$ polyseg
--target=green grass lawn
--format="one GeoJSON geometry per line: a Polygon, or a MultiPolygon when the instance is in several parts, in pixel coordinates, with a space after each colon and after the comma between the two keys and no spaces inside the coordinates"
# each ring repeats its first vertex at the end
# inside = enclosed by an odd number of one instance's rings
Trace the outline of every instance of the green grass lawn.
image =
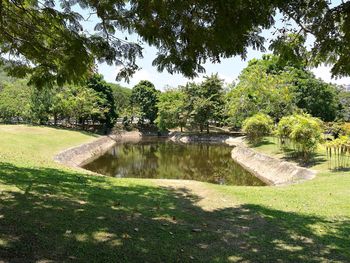
{"type": "Polygon", "coordinates": [[[0,262],[231,262],[318,262],[323,261],[350,262],[350,173],[335,173],[322,170],[316,179],[302,184],[284,187],[242,187],[202,184],[236,201],[236,206],[208,211],[198,205],[199,197],[189,192],[186,188],[174,191],[158,187],[150,180],[118,179],[88,175],[81,171],[75,171],[52,162],[52,157],[61,150],[95,139],[91,134],[41,127],[0,125],[0,262]]]}

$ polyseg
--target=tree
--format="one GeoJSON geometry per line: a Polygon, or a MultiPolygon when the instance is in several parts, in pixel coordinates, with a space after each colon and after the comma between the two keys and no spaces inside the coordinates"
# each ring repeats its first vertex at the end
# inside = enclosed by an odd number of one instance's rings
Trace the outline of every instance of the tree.
{"type": "Polygon", "coordinates": [[[150,121],[152,125],[157,117],[158,108],[157,107],[158,97],[159,91],[155,89],[154,85],[150,82],[145,80],[143,80],[133,87],[132,91],[131,100],[132,104],[135,104],[140,107],[141,114],[141,118],[142,122],[146,119],[150,121]]]}
{"type": "Polygon", "coordinates": [[[105,108],[107,103],[104,98],[99,96],[100,94],[96,91],[92,89],[86,87],[78,86],[69,86],[66,92],[71,93],[67,96],[68,100],[67,102],[68,104],[68,111],[69,115],[75,118],[76,124],[81,123],[84,129],[86,119],[97,118],[103,120],[110,108],[105,108]]]}
{"type": "Polygon", "coordinates": [[[186,124],[187,120],[187,112],[185,107],[186,105],[186,94],[180,89],[169,89],[164,92],[160,93],[158,97],[159,100],[157,104],[158,110],[158,116],[156,120],[157,125],[160,130],[165,130],[171,128],[180,127],[182,133],[183,128],[186,124]]]}
{"type": "Polygon", "coordinates": [[[120,116],[124,117],[130,115],[131,108],[130,102],[131,98],[132,90],[128,88],[120,86],[119,84],[109,83],[108,84],[112,90],[113,96],[115,101],[115,105],[116,111],[118,116],[120,116]]]}
{"type": "Polygon", "coordinates": [[[190,120],[194,125],[199,126],[201,133],[206,126],[207,129],[207,133],[209,133],[209,122],[219,120],[221,112],[224,106],[223,99],[224,92],[223,85],[223,80],[220,79],[216,73],[210,76],[206,76],[204,81],[199,84],[193,83],[189,83],[184,87],[184,91],[188,99],[187,105],[186,107],[189,113],[190,120]]]}
{"type": "Polygon", "coordinates": [[[296,105],[301,109],[315,117],[319,117],[324,121],[334,121],[338,117],[341,110],[341,105],[339,97],[339,92],[336,86],[326,83],[320,79],[316,79],[314,75],[310,72],[306,71],[299,71],[293,76],[295,88],[294,90],[296,105]]]}
{"type": "Polygon", "coordinates": [[[100,99],[98,100],[99,106],[99,108],[103,108],[104,110],[104,115],[101,120],[100,112],[95,116],[91,117],[95,120],[97,120],[105,124],[105,126],[106,130],[107,130],[111,129],[114,125],[116,121],[117,116],[115,102],[115,97],[114,99],[112,88],[103,80],[103,76],[101,75],[96,74],[92,77],[91,77],[87,83],[87,87],[95,91],[100,99]]]}
{"type": "Polygon", "coordinates": [[[340,92],[339,96],[341,105],[341,110],[340,114],[342,119],[347,122],[349,122],[350,120],[350,92],[340,92]]]}
{"type": "MultiPolygon", "coordinates": [[[[277,26],[275,15],[278,10],[284,17],[284,21],[296,23],[296,28],[278,28],[280,44],[286,40],[285,33],[289,31],[296,31],[300,37],[310,33],[315,39],[312,51],[315,63],[326,62],[333,62],[332,72],[336,75],[350,75],[350,59],[348,55],[350,47],[350,29],[349,2],[343,1],[335,5],[326,0],[259,1],[258,3],[249,1],[161,1],[139,0],[135,1],[107,0],[103,1],[83,0],[70,1],[66,0],[51,1],[6,0],[0,2],[0,52],[2,60],[8,62],[7,67],[9,72],[19,75],[31,74],[31,82],[39,86],[56,83],[86,81],[91,74],[95,61],[123,66],[118,76],[127,78],[137,70],[136,58],[142,56],[141,48],[138,43],[130,43],[123,37],[117,38],[115,32],[126,31],[139,35],[139,39],[158,49],[158,54],[152,64],[160,71],[165,69],[171,73],[180,72],[189,77],[194,77],[196,73],[204,71],[202,64],[209,60],[213,62],[219,62],[221,58],[225,58],[238,55],[245,59],[248,47],[263,51],[265,39],[262,34],[262,30],[277,26]],[[96,23],[93,32],[86,33],[87,26],[81,21],[88,20],[92,15],[96,23]],[[80,7],[90,17],[84,17],[75,11],[80,7]]],[[[289,49],[275,48],[280,54],[289,49]]]]}
{"type": "Polygon", "coordinates": [[[306,69],[304,60],[300,57],[296,56],[287,63],[286,58],[282,58],[272,55],[264,55],[262,59],[254,59],[249,61],[248,65],[242,72],[239,77],[239,82],[229,93],[227,106],[230,118],[234,125],[239,126],[244,119],[251,116],[256,113],[261,112],[268,114],[277,122],[284,116],[291,114],[295,110],[300,109],[308,113],[325,121],[333,121],[338,117],[340,109],[340,105],[337,87],[333,85],[316,78],[313,73],[306,69]]]}
{"type": "Polygon", "coordinates": [[[31,121],[38,124],[43,125],[48,123],[50,116],[50,108],[52,104],[53,92],[53,90],[48,87],[43,87],[40,89],[36,89],[34,88],[31,95],[31,102],[30,106],[31,116],[31,121]]]}
{"type": "Polygon", "coordinates": [[[32,90],[30,87],[28,87],[25,80],[17,80],[11,83],[7,82],[0,83],[0,119],[5,122],[10,122],[14,119],[18,121],[21,120],[26,120],[29,118],[30,110],[30,98],[32,90]]]}
{"type": "Polygon", "coordinates": [[[267,114],[273,118],[275,122],[276,122],[284,116],[292,113],[295,108],[292,85],[290,84],[288,75],[284,74],[274,75],[276,74],[268,74],[265,67],[253,60],[246,69],[244,69],[239,77],[239,82],[236,86],[231,88],[231,90],[227,95],[227,104],[228,114],[230,118],[230,122],[235,126],[240,127],[245,119],[250,117],[260,112],[267,114]]]}

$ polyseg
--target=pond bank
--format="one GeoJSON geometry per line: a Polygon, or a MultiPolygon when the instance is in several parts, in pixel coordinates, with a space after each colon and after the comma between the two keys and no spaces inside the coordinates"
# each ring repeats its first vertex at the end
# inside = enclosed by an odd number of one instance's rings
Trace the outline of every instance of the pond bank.
{"type": "Polygon", "coordinates": [[[244,144],[236,146],[231,153],[231,157],[244,168],[264,182],[270,185],[285,185],[299,183],[304,181],[313,179],[317,173],[315,171],[302,167],[300,167],[293,163],[289,162],[260,153],[259,153],[252,149],[247,147],[244,144]]]}
{"type": "Polygon", "coordinates": [[[170,133],[169,136],[170,140],[175,141],[173,142],[188,143],[195,142],[216,143],[221,143],[226,144],[230,146],[235,146],[239,145],[243,143],[243,139],[244,137],[239,133],[236,135],[218,134],[220,135],[210,134],[185,134],[177,132],[173,132],[175,133],[170,133]]]}
{"type": "MultiPolygon", "coordinates": [[[[306,168],[300,167],[295,164],[257,152],[245,145],[243,136],[219,135],[194,135],[182,134],[177,132],[169,134],[169,139],[175,142],[184,143],[198,142],[209,143],[223,143],[234,147],[231,153],[232,159],[252,174],[268,185],[284,185],[293,184],[312,179],[316,176],[316,172],[306,168]]],[[[142,138],[142,134],[138,132],[126,132],[120,134],[100,137],[95,141],[65,150],[54,157],[55,161],[71,167],[79,168],[102,155],[118,142],[139,142],[142,138]]]]}
{"type": "Polygon", "coordinates": [[[231,154],[232,159],[234,160],[244,168],[264,182],[269,185],[285,185],[297,183],[312,179],[317,175],[315,171],[306,168],[300,167],[295,164],[257,152],[246,145],[243,136],[217,135],[189,135],[178,133],[173,133],[170,137],[171,140],[175,142],[187,143],[196,142],[202,142],[223,143],[234,147],[231,154]]]}
{"type": "Polygon", "coordinates": [[[125,132],[120,134],[105,136],[100,137],[92,142],[84,144],[64,150],[55,156],[54,159],[55,161],[70,167],[74,167],[78,168],[97,158],[103,154],[111,148],[115,143],[120,142],[126,142],[130,141],[135,142],[140,141],[142,137],[141,133],[137,132],[125,132]]]}

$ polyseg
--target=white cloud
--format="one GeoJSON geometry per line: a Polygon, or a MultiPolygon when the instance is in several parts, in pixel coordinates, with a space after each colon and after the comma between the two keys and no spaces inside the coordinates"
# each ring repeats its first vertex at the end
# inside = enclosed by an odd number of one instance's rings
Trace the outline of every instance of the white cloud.
{"type": "Polygon", "coordinates": [[[339,79],[332,78],[330,70],[331,68],[327,66],[323,65],[317,68],[313,69],[312,68],[312,72],[317,76],[315,77],[320,78],[325,81],[330,83],[334,83],[339,85],[350,84],[350,77],[344,78],[337,78],[339,79]]]}
{"type": "Polygon", "coordinates": [[[154,79],[154,76],[148,71],[144,69],[141,69],[134,74],[131,79],[130,84],[132,86],[136,85],[138,83],[143,80],[148,80],[152,82],[152,79],[154,79]]]}

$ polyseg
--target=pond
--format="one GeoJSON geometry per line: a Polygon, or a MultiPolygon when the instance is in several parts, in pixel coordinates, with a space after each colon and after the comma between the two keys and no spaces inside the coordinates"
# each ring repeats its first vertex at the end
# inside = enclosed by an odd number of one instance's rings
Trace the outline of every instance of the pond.
{"type": "Polygon", "coordinates": [[[83,167],[88,170],[112,177],[123,178],[142,178],[165,179],[177,179],[194,180],[218,184],[233,185],[242,185],[261,186],[265,184],[232,160],[231,155],[232,146],[204,143],[182,144],[173,142],[168,140],[153,140],[148,139],[135,143],[125,143],[116,145],[103,155],[83,167]]]}

